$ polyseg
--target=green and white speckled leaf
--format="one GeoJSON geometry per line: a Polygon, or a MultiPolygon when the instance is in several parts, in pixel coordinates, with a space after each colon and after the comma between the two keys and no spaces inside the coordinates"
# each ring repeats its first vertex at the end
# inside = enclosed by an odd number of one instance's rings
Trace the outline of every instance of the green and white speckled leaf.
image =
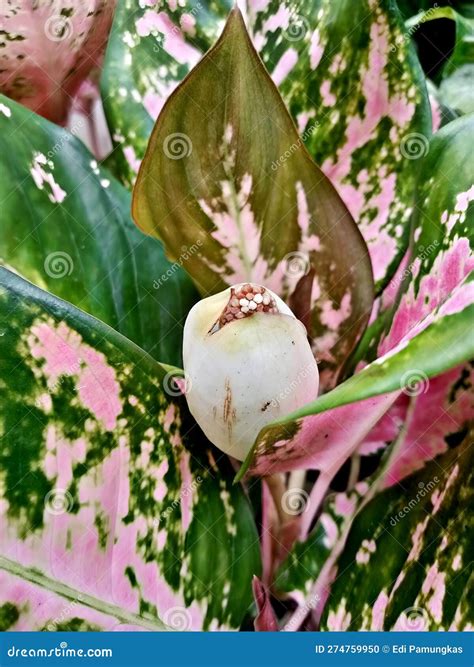
{"type": "Polygon", "coordinates": [[[376,284],[380,287],[387,282],[398,266],[408,245],[410,216],[418,167],[417,160],[426,150],[431,127],[429,105],[424,79],[413,45],[393,0],[287,0],[280,2],[261,2],[254,18],[253,38],[285,101],[313,158],[336,187],[360,228],[369,247],[376,284]]]}
{"type": "Polygon", "coordinates": [[[239,626],[251,600],[251,578],[260,571],[258,539],[252,513],[241,488],[232,485],[232,469],[224,457],[213,456],[186,412],[165,393],[175,393],[162,367],[139,348],[106,325],[0,267],[0,418],[1,430],[0,465],[1,495],[0,618],[7,618],[10,630],[146,628],[205,629],[239,626]]]}
{"type": "Polygon", "coordinates": [[[184,320],[197,295],[191,281],[182,269],[186,256],[184,249],[179,262],[173,265],[166,259],[161,243],[140,233],[130,219],[130,195],[106,170],[99,167],[93,157],[73,135],[2,96],[0,102],[0,147],[2,218],[0,230],[0,261],[41,287],[72,303],[111,325],[161,361],[177,365],[181,363],[180,342],[184,320]]]}
{"type": "Polygon", "coordinates": [[[127,185],[133,184],[155,120],[168,96],[216,39],[222,28],[226,14],[232,6],[231,0],[216,2],[205,0],[191,0],[185,3],[179,3],[168,0],[157,5],[153,2],[144,3],[137,0],[119,0],[107,49],[101,80],[101,90],[104,108],[115,149],[113,153],[114,172],[127,185]]]}
{"type": "Polygon", "coordinates": [[[424,471],[406,479],[402,483],[380,494],[356,517],[343,553],[338,562],[336,575],[322,620],[322,630],[472,630],[474,621],[472,606],[467,603],[473,589],[472,563],[474,551],[472,520],[474,453],[471,433],[462,445],[432,462],[424,471]]]}
{"type": "Polygon", "coordinates": [[[322,380],[329,385],[365,327],[372,306],[373,288],[369,256],[361,234],[334,188],[313,162],[304,147],[276,89],[255,52],[239,11],[233,10],[220,39],[169,98],[155,126],[134,190],[132,214],[141,229],[162,238],[169,258],[178,258],[182,245],[201,244],[187,261],[186,268],[203,294],[215,293],[229,285],[247,281],[263,284],[288,301],[307,328],[315,353],[327,366],[322,380]]]}

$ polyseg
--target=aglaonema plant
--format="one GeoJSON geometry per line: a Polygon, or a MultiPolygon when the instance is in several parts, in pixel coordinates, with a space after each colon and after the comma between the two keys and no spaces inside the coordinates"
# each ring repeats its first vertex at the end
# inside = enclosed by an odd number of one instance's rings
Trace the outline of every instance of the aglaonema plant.
{"type": "Polygon", "coordinates": [[[472,491],[472,375],[474,306],[472,240],[473,168],[468,146],[474,119],[463,115],[430,136],[428,100],[420,67],[393,2],[263,2],[243,17],[238,9],[204,3],[160,11],[126,1],[118,4],[102,75],[103,101],[115,150],[103,167],[74,136],[4,96],[0,105],[0,145],[9,166],[0,182],[4,210],[0,232],[0,334],[1,497],[0,618],[3,630],[215,630],[219,629],[294,630],[469,629],[474,621],[470,605],[472,534],[467,528],[472,491]]]}

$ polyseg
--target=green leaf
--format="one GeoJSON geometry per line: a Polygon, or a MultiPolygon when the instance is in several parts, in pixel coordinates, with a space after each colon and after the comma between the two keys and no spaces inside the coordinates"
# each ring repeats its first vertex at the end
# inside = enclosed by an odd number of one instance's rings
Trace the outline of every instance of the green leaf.
{"type": "Polygon", "coordinates": [[[408,32],[393,1],[351,0],[287,0],[270,2],[255,18],[254,37],[264,61],[278,83],[281,94],[298,126],[302,138],[312,157],[335,186],[359,227],[369,247],[377,290],[381,289],[395,272],[408,246],[410,216],[419,166],[418,159],[426,149],[431,131],[429,103],[423,74],[408,32]]]}
{"type": "Polygon", "coordinates": [[[185,410],[168,398],[174,391],[163,368],[138,347],[106,325],[0,267],[0,308],[1,322],[0,388],[2,527],[0,569],[2,604],[14,605],[20,620],[10,629],[110,629],[119,624],[158,629],[164,625],[183,629],[238,628],[251,600],[251,577],[260,570],[258,540],[252,513],[241,489],[231,485],[232,469],[224,457],[212,456],[185,410]]]}
{"type": "Polygon", "coordinates": [[[169,4],[158,11],[157,7],[131,0],[119,0],[108,45],[101,78],[101,90],[104,108],[114,146],[114,172],[127,185],[131,185],[135,180],[139,164],[144,155],[154,122],[167,97],[215,40],[223,26],[223,19],[233,4],[227,0],[217,3],[207,0],[194,0],[176,5],[175,11],[171,11],[169,4]]]}
{"type": "Polygon", "coordinates": [[[453,450],[432,462],[423,472],[404,480],[401,488],[397,486],[380,494],[356,517],[343,553],[338,562],[336,578],[322,619],[322,630],[463,630],[471,627],[474,619],[467,597],[473,591],[469,565],[473,550],[471,509],[473,497],[473,458],[472,435],[465,440],[464,446],[453,450]]]}
{"type": "Polygon", "coordinates": [[[178,258],[182,244],[197,248],[185,265],[202,293],[213,293],[233,284],[248,281],[264,284],[289,301],[306,324],[319,357],[325,359],[329,374],[337,371],[365,327],[372,303],[372,279],[367,249],[354,222],[332,186],[310,159],[276,89],[259,60],[246,31],[240,12],[233,10],[220,39],[168,100],[157,122],[135,186],[132,211],[135,221],[144,231],[162,238],[169,257],[178,258]]]}
{"type": "Polygon", "coordinates": [[[41,287],[69,301],[111,325],[159,359],[178,366],[181,362],[180,340],[185,317],[196,298],[196,293],[182,266],[185,262],[186,250],[182,250],[178,263],[172,264],[167,261],[160,243],[140,233],[130,219],[130,196],[108,172],[99,167],[91,155],[74,136],[9,100],[1,97],[0,114],[0,159],[4,168],[0,185],[0,198],[2,202],[2,224],[0,230],[0,261],[41,287]]]}

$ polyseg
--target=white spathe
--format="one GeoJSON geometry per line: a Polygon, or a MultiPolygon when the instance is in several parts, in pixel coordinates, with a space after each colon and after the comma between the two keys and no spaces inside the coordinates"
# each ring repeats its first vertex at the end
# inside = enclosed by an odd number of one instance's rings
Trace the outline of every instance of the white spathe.
{"type": "Polygon", "coordinates": [[[216,330],[215,324],[228,305],[232,290],[239,290],[243,285],[236,285],[199,302],[191,309],[184,326],[183,357],[186,380],[186,397],[190,411],[210,441],[224,452],[240,460],[244,460],[262,427],[279,419],[317,397],[319,382],[318,368],[308,341],[305,328],[281,299],[268,289],[264,291],[274,299],[278,313],[253,312],[247,316],[226,323],[216,330]]]}

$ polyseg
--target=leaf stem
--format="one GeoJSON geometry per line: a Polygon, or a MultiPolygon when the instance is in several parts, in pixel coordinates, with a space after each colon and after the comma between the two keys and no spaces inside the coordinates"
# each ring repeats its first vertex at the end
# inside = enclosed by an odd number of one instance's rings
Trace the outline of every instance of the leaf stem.
{"type": "Polygon", "coordinates": [[[113,617],[123,623],[140,626],[149,630],[156,631],[168,631],[171,629],[163,623],[160,619],[147,614],[138,615],[70,587],[66,584],[52,579],[34,569],[26,567],[3,556],[0,556],[0,569],[1,569],[13,575],[65,598],[74,601],[80,600],[82,604],[95,610],[113,617]]]}

